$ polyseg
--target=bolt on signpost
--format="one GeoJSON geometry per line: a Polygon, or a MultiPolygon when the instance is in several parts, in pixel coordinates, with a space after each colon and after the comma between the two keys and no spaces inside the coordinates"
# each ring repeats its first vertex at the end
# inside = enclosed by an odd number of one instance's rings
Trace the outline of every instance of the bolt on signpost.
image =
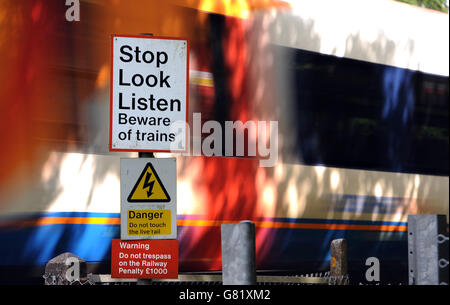
{"type": "Polygon", "coordinates": [[[176,186],[176,158],[154,158],[153,152],[174,152],[173,143],[177,138],[178,146],[176,152],[185,152],[187,144],[186,132],[182,127],[176,135],[171,128],[171,124],[182,121],[187,125],[188,103],[188,62],[189,54],[187,39],[149,36],[119,35],[112,35],[111,40],[110,134],[109,139],[110,151],[137,151],[140,158],[121,158],[121,228],[120,239],[112,239],[112,252],[111,276],[119,278],[137,278],[139,284],[148,284],[146,279],[159,278],[178,278],[178,247],[176,217],[177,209],[176,186]]]}

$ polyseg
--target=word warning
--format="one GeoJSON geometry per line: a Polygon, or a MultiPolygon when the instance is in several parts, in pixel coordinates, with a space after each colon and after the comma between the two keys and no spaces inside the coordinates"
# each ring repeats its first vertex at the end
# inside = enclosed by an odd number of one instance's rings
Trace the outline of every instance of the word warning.
{"type": "Polygon", "coordinates": [[[112,35],[110,111],[110,151],[140,151],[181,152],[186,150],[186,129],[188,109],[188,43],[187,39],[146,36],[134,36],[112,35]],[[181,122],[185,124],[177,124],[176,133],[171,126],[176,122],[181,122]]]}
{"type": "Polygon", "coordinates": [[[166,278],[173,279],[178,278],[178,259],[179,249],[178,240],[155,240],[133,241],[125,241],[118,239],[112,239],[111,266],[111,278],[166,278]]]}

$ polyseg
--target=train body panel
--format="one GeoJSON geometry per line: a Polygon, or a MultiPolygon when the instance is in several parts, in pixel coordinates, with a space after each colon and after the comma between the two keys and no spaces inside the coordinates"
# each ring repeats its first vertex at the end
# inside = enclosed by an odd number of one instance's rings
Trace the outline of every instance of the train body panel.
{"type": "MultiPolygon", "coordinates": [[[[64,14],[64,9],[55,2],[24,4],[10,2],[0,5],[14,16],[33,16],[30,20],[18,25],[13,17],[5,17],[0,23],[17,26],[18,34],[33,33],[31,41],[16,39],[6,32],[0,39],[10,39],[20,52],[0,46],[5,55],[0,60],[11,76],[1,73],[0,133],[5,149],[1,152],[0,195],[0,270],[2,281],[8,281],[10,268],[43,267],[49,259],[63,252],[71,252],[108,270],[111,257],[111,239],[120,237],[120,157],[137,157],[137,153],[109,152],[109,35],[151,32],[159,36],[187,37],[190,44],[190,72],[189,95],[190,149],[187,155],[156,153],[157,157],[177,157],[177,217],[181,272],[221,271],[220,224],[252,219],[256,227],[257,268],[262,271],[281,274],[322,272],[329,269],[330,243],[335,238],[347,238],[350,278],[363,282],[368,256],[380,259],[382,282],[407,283],[407,215],[412,214],[442,214],[449,216],[448,136],[448,15],[389,1],[326,1],[327,10],[313,1],[273,2],[257,7],[222,7],[200,1],[198,7],[190,1],[170,1],[166,2],[138,1],[133,6],[122,0],[110,5],[84,1],[86,13],[79,25],[47,19],[52,14],[64,14]],[[241,156],[234,150],[232,156],[202,156],[196,154],[210,134],[202,129],[209,120],[223,127],[228,122],[277,122],[277,149],[273,166],[261,167],[262,157],[249,155],[250,145],[241,156]],[[170,23],[163,15],[173,16],[170,23]],[[396,24],[401,13],[402,25],[396,24]]],[[[256,144],[248,129],[244,144],[256,144]]],[[[269,146],[274,139],[257,139],[269,146]]]]}

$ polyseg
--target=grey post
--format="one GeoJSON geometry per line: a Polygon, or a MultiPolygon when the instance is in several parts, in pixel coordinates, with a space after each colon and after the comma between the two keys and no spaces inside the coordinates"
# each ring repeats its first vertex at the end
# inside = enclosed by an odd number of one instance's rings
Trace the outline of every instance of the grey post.
{"type": "Polygon", "coordinates": [[[222,264],[222,277],[223,285],[256,285],[256,262],[255,239],[255,225],[250,221],[241,221],[243,222],[232,224],[222,224],[221,227],[222,264]]]}
{"type": "Polygon", "coordinates": [[[433,285],[448,284],[449,276],[449,271],[448,262],[449,258],[448,245],[448,235],[446,232],[446,215],[408,215],[408,261],[409,285],[433,285]]]}
{"type": "Polygon", "coordinates": [[[331,254],[330,261],[330,277],[332,284],[343,285],[348,284],[347,255],[347,243],[345,239],[336,239],[331,242],[330,249],[331,254]]]}
{"type": "Polygon", "coordinates": [[[45,285],[68,285],[72,284],[76,282],[81,284],[81,280],[87,280],[87,266],[85,261],[79,257],[71,253],[67,252],[57,256],[53,258],[46,264],[44,277],[45,281],[45,285]]]}

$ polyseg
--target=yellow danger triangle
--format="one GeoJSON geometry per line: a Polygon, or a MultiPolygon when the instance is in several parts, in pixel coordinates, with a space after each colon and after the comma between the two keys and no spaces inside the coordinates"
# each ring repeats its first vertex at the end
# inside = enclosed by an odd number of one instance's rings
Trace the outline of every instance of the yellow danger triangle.
{"type": "Polygon", "coordinates": [[[127,198],[128,202],[170,202],[170,197],[164,186],[161,181],[156,171],[153,167],[149,161],[145,167],[132,190],[127,198]]]}

